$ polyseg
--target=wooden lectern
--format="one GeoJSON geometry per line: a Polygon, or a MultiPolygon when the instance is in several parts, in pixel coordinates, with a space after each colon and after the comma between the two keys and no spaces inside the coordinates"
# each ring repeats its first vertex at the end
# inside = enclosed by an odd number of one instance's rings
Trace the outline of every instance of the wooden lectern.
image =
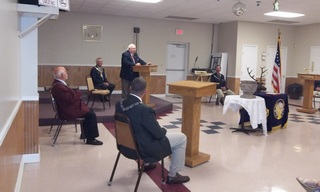
{"type": "Polygon", "coordinates": [[[312,102],[314,86],[314,81],[316,80],[320,80],[320,75],[314,74],[298,74],[298,79],[304,79],[303,94],[303,103],[302,108],[297,108],[298,113],[299,112],[314,114],[317,110],[312,107],[312,102]]]}
{"type": "Polygon", "coordinates": [[[209,160],[211,155],[205,153],[199,152],[199,141],[200,123],[201,101],[201,96],[207,96],[216,94],[216,84],[218,83],[204,82],[195,81],[189,80],[181,81],[168,84],[169,88],[169,93],[178,94],[183,96],[182,117],[182,131],[187,137],[186,156],[185,165],[192,167],[196,166],[209,160]]]}
{"type": "Polygon", "coordinates": [[[157,70],[157,65],[142,65],[140,66],[134,66],[133,69],[134,72],[139,72],[139,73],[146,81],[146,93],[144,97],[142,99],[143,103],[152,107],[155,107],[155,104],[151,104],[150,101],[150,86],[151,88],[150,73],[152,72],[156,72],[157,70]]]}

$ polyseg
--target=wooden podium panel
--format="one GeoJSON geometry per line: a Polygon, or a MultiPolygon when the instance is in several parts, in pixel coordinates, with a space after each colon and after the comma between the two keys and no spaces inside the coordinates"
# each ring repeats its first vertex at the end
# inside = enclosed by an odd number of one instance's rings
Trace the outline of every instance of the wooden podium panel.
{"type": "Polygon", "coordinates": [[[216,83],[206,82],[201,82],[189,80],[181,81],[168,84],[169,88],[169,93],[178,94],[183,96],[182,117],[182,126],[181,130],[187,137],[186,156],[185,165],[192,167],[196,166],[209,160],[211,155],[205,153],[199,152],[199,145],[200,123],[201,101],[201,96],[207,96],[216,94],[216,83]]]}
{"type": "Polygon", "coordinates": [[[142,65],[140,66],[134,66],[133,69],[134,72],[139,72],[139,73],[146,81],[146,93],[144,97],[142,99],[143,103],[152,107],[155,107],[155,104],[151,104],[150,101],[150,89],[151,85],[150,74],[152,72],[156,72],[157,70],[157,65],[142,65]]]}
{"type": "Polygon", "coordinates": [[[299,112],[314,114],[317,110],[312,107],[312,102],[314,86],[314,81],[316,80],[320,80],[320,75],[314,74],[298,74],[298,78],[304,79],[303,92],[303,103],[302,108],[297,108],[298,113],[299,112]]]}

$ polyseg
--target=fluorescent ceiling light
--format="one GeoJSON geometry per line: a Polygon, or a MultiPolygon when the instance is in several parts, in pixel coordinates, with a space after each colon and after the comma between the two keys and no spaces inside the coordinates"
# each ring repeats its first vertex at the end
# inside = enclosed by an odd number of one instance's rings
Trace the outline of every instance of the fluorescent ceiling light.
{"type": "Polygon", "coordinates": [[[131,0],[133,1],[147,3],[157,3],[163,1],[161,0],[131,0]]]}
{"type": "Polygon", "coordinates": [[[266,13],[263,15],[270,16],[282,17],[287,18],[292,18],[305,16],[304,14],[296,13],[288,12],[274,11],[272,12],[266,13]]]}

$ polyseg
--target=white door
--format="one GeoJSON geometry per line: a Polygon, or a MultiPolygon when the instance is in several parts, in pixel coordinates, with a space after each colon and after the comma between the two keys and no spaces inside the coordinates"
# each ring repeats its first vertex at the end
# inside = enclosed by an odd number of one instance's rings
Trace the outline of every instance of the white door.
{"type": "Polygon", "coordinates": [[[257,57],[258,47],[255,45],[243,45],[242,47],[242,51],[241,68],[241,80],[253,80],[249,75],[247,71],[247,69],[248,67],[250,72],[252,69],[251,75],[254,75],[255,79],[257,77],[256,73],[257,63],[257,57]]]}
{"type": "Polygon", "coordinates": [[[312,46],[310,52],[310,66],[311,72],[309,73],[316,74],[320,74],[320,46],[312,46]]]}
{"type": "Polygon", "coordinates": [[[186,80],[187,68],[187,63],[188,65],[187,58],[188,44],[178,43],[168,43],[167,46],[167,55],[166,76],[166,95],[168,95],[168,88],[167,84],[170,83],[179,81],[184,80],[186,80]]]}
{"type": "MultiPolygon", "coordinates": [[[[273,88],[271,83],[272,79],[272,75],[273,69],[277,48],[277,46],[269,46],[267,47],[266,64],[266,70],[267,68],[266,77],[266,84],[267,92],[272,93],[273,93],[273,88]]],[[[281,88],[280,92],[283,93],[285,93],[285,88],[286,74],[287,58],[287,54],[288,48],[286,47],[281,47],[280,53],[281,65],[281,76],[282,74],[281,83],[281,88]]]]}

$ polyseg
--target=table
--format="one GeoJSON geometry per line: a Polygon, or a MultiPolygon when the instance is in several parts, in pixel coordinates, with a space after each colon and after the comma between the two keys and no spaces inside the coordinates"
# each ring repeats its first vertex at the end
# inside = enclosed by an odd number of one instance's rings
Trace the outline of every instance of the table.
{"type": "MultiPolygon", "coordinates": [[[[256,129],[258,126],[258,124],[262,124],[263,134],[267,136],[267,128],[266,123],[267,125],[266,114],[266,108],[265,101],[262,97],[256,96],[256,98],[249,99],[245,98],[241,98],[240,95],[227,95],[224,102],[223,113],[224,114],[225,114],[228,108],[229,108],[236,112],[243,108],[247,111],[250,117],[250,122],[253,129],[256,129]]],[[[237,130],[246,133],[247,131],[248,130],[244,129],[244,125],[242,124],[240,129],[237,130]]]]}
{"type": "MultiPolygon", "coordinates": [[[[272,129],[276,129],[286,127],[288,119],[289,109],[288,98],[287,94],[271,94],[260,92],[262,93],[256,93],[254,94],[261,97],[265,99],[267,118],[267,131],[272,131],[272,129]]],[[[246,111],[241,117],[240,123],[242,119],[245,122],[247,122],[251,119],[246,111]]]]}
{"type": "Polygon", "coordinates": [[[201,97],[216,94],[216,83],[195,81],[189,80],[184,81],[180,81],[168,84],[169,88],[169,93],[178,94],[183,96],[182,115],[182,124],[181,131],[187,136],[186,157],[185,161],[185,165],[192,167],[196,166],[209,160],[210,159],[210,155],[199,151],[200,121],[201,101],[201,97]]]}
{"type": "Polygon", "coordinates": [[[207,77],[207,81],[210,81],[210,78],[213,73],[209,73],[200,71],[200,73],[196,73],[194,74],[196,77],[196,81],[204,81],[203,77],[207,77]]]}

